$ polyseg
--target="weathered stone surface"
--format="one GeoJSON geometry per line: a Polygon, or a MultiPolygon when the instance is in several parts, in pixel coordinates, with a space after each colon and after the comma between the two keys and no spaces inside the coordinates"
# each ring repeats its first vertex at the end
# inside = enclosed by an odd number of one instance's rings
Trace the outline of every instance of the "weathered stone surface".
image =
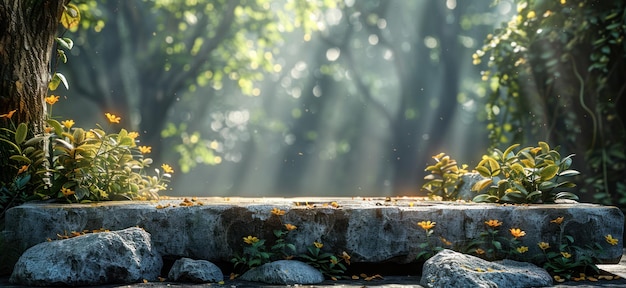
{"type": "Polygon", "coordinates": [[[324,276],[320,271],[307,264],[300,261],[292,260],[280,260],[265,264],[248,271],[240,276],[240,280],[259,282],[271,284],[289,285],[298,284],[317,284],[324,281],[324,276]]]}
{"type": "Polygon", "coordinates": [[[6,228],[10,242],[22,245],[21,251],[65,231],[78,231],[105,228],[113,230],[139,225],[151,234],[154,245],[161,254],[220,262],[228,262],[234,253],[241,249],[242,237],[250,235],[265,239],[273,239],[272,231],[281,228],[284,223],[294,224],[299,228],[289,234],[290,240],[297,248],[296,254],[305,253],[305,247],[316,241],[322,241],[328,249],[340,254],[344,250],[351,255],[353,262],[376,262],[389,261],[402,264],[412,262],[419,251],[418,245],[426,240],[425,232],[415,223],[426,220],[435,221],[434,235],[458,244],[477,237],[486,229],[484,221],[495,218],[503,222],[499,230],[506,237],[510,228],[521,228],[527,235],[519,240],[530,249],[525,255],[533,256],[542,252],[536,244],[542,241],[557,244],[559,225],[549,222],[558,217],[564,217],[565,232],[584,248],[586,243],[599,243],[603,248],[603,254],[595,255],[602,263],[618,263],[622,254],[624,216],[618,208],[583,203],[573,204],[511,205],[424,201],[418,198],[363,199],[339,198],[214,198],[198,198],[203,205],[180,207],[181,199],[172,199],[155,202],[112,202],[92,204],[40,204],[30,203],[10,209],[6,215],[6,228]],[[609,245],[603,237],[609,234],[618,239],[617,245],[609,245]],[[270,213],[273,207],[286,211],[285,216],[277,216],[270,213]],[[331,201],[337,201],[338,207],[328,205],[331,201]]]}
{"type": "Polygon", "coordinates": [[[426,261],[423,267],[422,276],[420,283],[426,287],[505,287],[509,288],[538,287],[552,286],[552,278],[545,270],[530,263],[507,260],[496,262],[491,262],[469,255],[458,253],[447,249],[440,252],[426,261]]]}
{"type": "Polygon", "coordinates": [[[478,173],[474,173],[470,172],[465,174],[461,176],[461,180],[462,180],[461,184],[458,188],[458,197],[463,200],[470,201],[475,197],[478,193],[474,191],[471,191],[472,186],[477,182],[485,178],[478,173]]]}
{"type": "Polygon", "coordinates": [[[110,283],[128,283],[137,282],[143,279],[154,280],[158,277],[162,266],[162,259],[151,243],[149,234],[141,228],[133,227],[121,231],[94,233],[63,240],[40,243],[30,248],[21,256],[16,264],[10,279],[12,283],[31,286],[72,285],[92,285],[110,283]]]}
{"type": "Polygon", "coordinates": [[[205,260],[195,260],[187,258],[182,258],[177,260],[176,260],[168,274],[168,278],[173,281],[180,282],[205,283],[208,282],[218,282],[223,281],[223,272],[214,264],[205,260]]]}

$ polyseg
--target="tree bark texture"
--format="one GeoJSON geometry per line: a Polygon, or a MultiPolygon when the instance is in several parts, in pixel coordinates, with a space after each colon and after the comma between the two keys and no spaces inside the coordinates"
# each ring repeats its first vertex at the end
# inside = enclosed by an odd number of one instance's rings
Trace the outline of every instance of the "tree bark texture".
{"type": "MultiPolygon", "coordinates": [[[[43,130],[43,123],[45,111],[44,99],[48,90],[48,84],[51,74],[49,66],[60,19],[65,6],[70,0],[3,0],[0,4],[0,114],[6,113],[12,110],[17,110],[12,119],[14,123],[26,122],[33,133],[37,134],[43,130]]],[[[7,127],[9,121],[0,121],[0,127],[7,127]]]]}

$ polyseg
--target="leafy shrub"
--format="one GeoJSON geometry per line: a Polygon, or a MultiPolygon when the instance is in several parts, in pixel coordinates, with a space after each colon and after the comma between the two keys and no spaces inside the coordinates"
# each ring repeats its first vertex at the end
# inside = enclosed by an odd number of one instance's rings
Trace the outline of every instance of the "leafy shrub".
{"type": "Polygon", "coordinates": [[[575,194],[561,190],[576,186],[571,181],[561,181],[566,177],[576,176],[580,172],[573,170],[569,170],[574,154],[562,158],[558,151],[551,149],[547,143],[539,141],[539,147],[526,147],[514,153],[519,144],[512,145],[503,152],[495,148],[492,155],[485,155],[475,168],[485,179],[479,181],[472,186],[472,191],[486,191],[476,196],[472,201],[479,202],[520,203],[552,203],[558,199],[566,199],[579,200],[575,194]]]}
{"type": "Polygon", "coordinates": [[[431,157],[436,161],[435,165],[428,166],[425,170],[430,172],[431,174],[424,177],[424,179],[429,181],[422,185],[422,190],[427,192],[427,195],[432,199],[440,197],[443,201],[449,201],[458,199],[459,187],[462,181],[461,176],[466,173],[467,165],[463,165],[459,168],[456,161],[444,153],[441,153],[431,157]]]}

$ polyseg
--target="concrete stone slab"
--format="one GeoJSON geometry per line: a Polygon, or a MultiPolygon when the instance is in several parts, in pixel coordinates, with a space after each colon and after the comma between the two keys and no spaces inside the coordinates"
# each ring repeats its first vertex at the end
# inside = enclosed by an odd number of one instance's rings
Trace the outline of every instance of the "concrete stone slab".
{"type": "Polygon", "coordinates": [[[575,243],[585,249],[585,244],[599,243],[604,250],[594,255],[602,264],[618,263],[622,255],[624,216],[618,208],[588,204],[499,205],[458,202],[434,202],[412,197],[382,198],[235,198],[210,197],[186,201],[177,198],[148,202],[109,202],[89,204],[63,204],[29,203],[9,210],[6,215],[5,237],[12,243],[16,243],[22,251],[49,238],[54,239],[60,234],[101,228],[118,230],[138,225],[150,233],[156,248],[161,254],[213,261],[229,261],[234,252],[241,249],[243,237],[250,235],[266,239],[274,238],[272,231],[288,223],[299,227],[289,235],[289,241],[298,247],[298,253],[305,253],[305,247],[316,241],[324,243],[326,248],[339,254],[344,251],[350,254],[353,262],[389,262],[402,264],[413,262],[420,251],[418,245],[426,240],[426,232],[415,223],[422,221],[436,221],[434,236],[442,237],[455,244],[461,244],[485,231],[485,220],[496,219],[504,223],[499,228],[502,235],[510,238],[509,229],[519,228],[527,233],[520,238],[521,244],[530,247],[527,256],[540,253],[538,242],[556,243],[562,225],[566,234],[574,237],[575,243]],[[609,245],[604,238],[609,234],[620,241],[615,245],[609,245]],[[270,212],[274,207],[285,211],[284,216],[276,216],[270,212]],[[549,221],[564,216],[564,221],[559,225],[549,221]]]}

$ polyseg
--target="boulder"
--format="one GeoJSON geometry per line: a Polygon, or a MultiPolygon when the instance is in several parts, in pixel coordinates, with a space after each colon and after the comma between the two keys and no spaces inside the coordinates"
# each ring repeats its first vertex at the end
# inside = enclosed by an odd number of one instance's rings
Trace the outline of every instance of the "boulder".
{"type": "Polygon", "coordinates": [[[308,284],[317,284],[324,281],[324,276],[320,271],[303,262],[294,260],[279,260],[273,262],[267,263],[252,269],[244,273],[240,278],[241,280],[258,282],[281,285],[308,284]]]}
{"type": "Polygon", "coordinates": [[[143,279],[156,280],[162,267],[162,259],[156,250],[152,246],[150,234],[140,228],[134,227],[119,231],[94,233],[66,239],[40,243],[28,249],[19,259],[10,278],[10,283],[32,286],[45,286],[68,285],[72,286],[105,284],[110,283],[130,283],[142,281],[143,279]]]}
{"type": "Polygon", "coordinates": [[[182,258],[177,260],[176,260],[168,274],[168,278],[173,281],[180,282],[204,283],[211,282],[218,282],[223,281],[223,272],[214,264],[205,260],[195,260],[188,258],[182,258]]]}
{"type": "Polygon", "coordinates": [[[426,261],[423,267],[422,276],[420,284],[426,287],[507,287],[511,288],[522,287],[543,287],[552,285],[552,278],[545,270],[530,263],[507,260],[496,262],[490,262],[473,256],[460,253],[445,249],[440,252],[426,261]]]}

